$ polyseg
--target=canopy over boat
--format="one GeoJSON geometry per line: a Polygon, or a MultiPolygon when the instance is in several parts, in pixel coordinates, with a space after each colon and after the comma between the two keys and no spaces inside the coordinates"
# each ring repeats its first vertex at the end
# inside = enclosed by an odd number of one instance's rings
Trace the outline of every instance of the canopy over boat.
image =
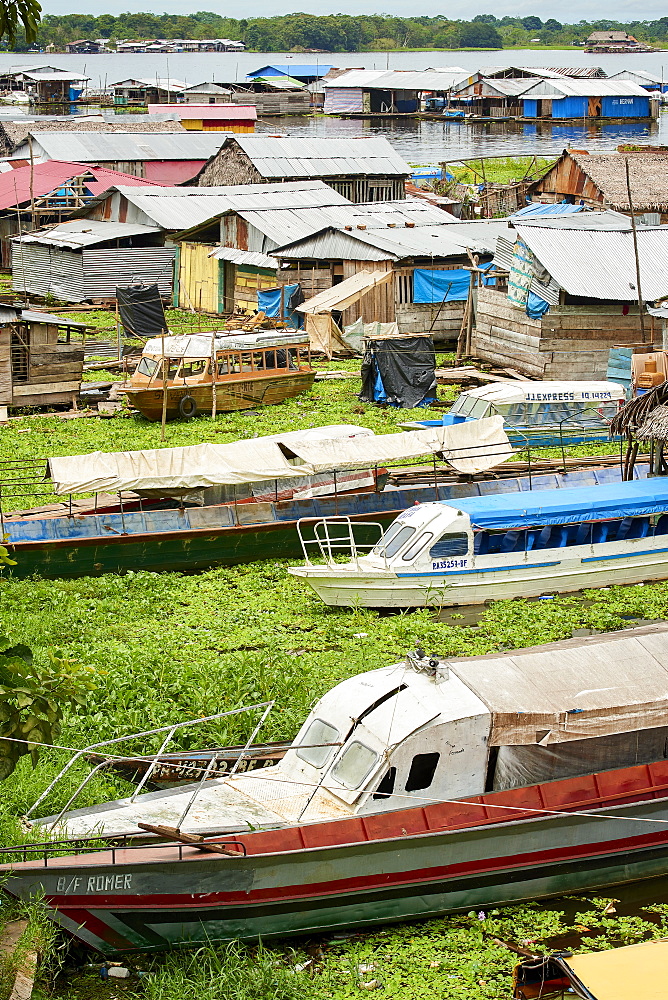
{"type": "Polygon", "coordinates": [[[142,354],[154,357],[162,357],[164,347],[164,356],[171,358],[210,358],[212,353],[212,339],[215,346],[215,351],[249,351],[267,348],[291,346],[308,343],[308,336],[303,333],[287,332],[283,330],[265,330],[260,332],[234,335],[223,333],[166,336],[164,340],[160,337],[150,339],[145,343],[142,354]]]}
{"type": "Polygon", "coordinates": [[[661,624],[631,630],[562,641],[496,655],[488,655],[449,661],[447,666],[489,709],[492,719],[489,744],[493,746],[543,745],[665,726],[668,715],[668,626],[661,624]]]}
{"type": "Polygon", "coordinates": [[[327,471],[350,470],[442,453],[451,466],[462,473],[470,474],[494,467],[507,459],[512,453],[501,417],[494,417],[471,424],[433,427],[420,432],[406,432],[389,435],[334,435],[331,428],[322,428],[315,432],[291,432],[271,437],[249,439],[223,444],[206,443],[179,448],[110,453],[96,452],[81,456],[52,457],[48,461],[48,474],[53,481],[55,494],[185,489],[193,489],[315,475],[327,471]]]}
{"type": "MultiPolygon", "coordinates": [[[[542,490],[464,498],[457,501],[456,508],[469,516],[473,527],[490,530],[507,530],[512,528],[533,527],[647,515],[668,511],[668,478],[657,477],[607,485],[604,489],[593,487],[552,490],[542,490]]],[[[447,501],[446,506],[455,507],[454,503],[447,501]]],[[[473,424],[455,425],[454,429],[473,424]]]]}

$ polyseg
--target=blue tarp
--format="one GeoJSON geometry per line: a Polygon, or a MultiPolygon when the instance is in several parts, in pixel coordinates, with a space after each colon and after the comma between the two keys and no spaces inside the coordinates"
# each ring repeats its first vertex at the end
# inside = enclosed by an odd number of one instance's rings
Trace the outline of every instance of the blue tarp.
{"type": "Polygon", "coordinates": [[[526,312],[528,317],[534,319],[539,319],[550,309],[550,304],[534,292],[529,289],[526,305],[526,312]]]}
{"type": "MultiPolygon", "coordinates": [[[[414,273],[413,302],[422,304],[449,301],[462,301],[467,299],[470,281],[470,271],[463,269],[438,270],[415,268],[414,273]]],[[[483,269],[487,269],[492,266],[490,262],[479,266],[483,269]]],[[[495,279],[484,279],[485,284],[492,284],[495,279]]]]}
{"type": "Polygon", "coordinates": [[[472,524],[479,528],[507,530],[513,528],[579,523],[589,521],[668,512],[668,476],[584,488],[548,490],[538,490],[520,494],[510,493],[458,499],[456,506],[470,517],[472,524]]]}
{"type": "Polygon", "coordinates": [[[578,205],[566,203],[547,204],[537,203],[530,203],[511,216],[513,219],[546,216],[553,216],[568,215],[580,212],[584,209],[584,205],[578,205]]]}
{"type": "Polygon", "coordinates": [[[258,290],[257,294],[258,310],[264,312],[267,317],[274,318],[283,319],[291,326],[298,328],[300,325],[301,314],[288,312],[288,304],[291,296],[298,286],[296,284],[285,286],[283,290],[283,296],[284,310],[281,317],[281,288],[276,288],[263,291],[258,290]]]}

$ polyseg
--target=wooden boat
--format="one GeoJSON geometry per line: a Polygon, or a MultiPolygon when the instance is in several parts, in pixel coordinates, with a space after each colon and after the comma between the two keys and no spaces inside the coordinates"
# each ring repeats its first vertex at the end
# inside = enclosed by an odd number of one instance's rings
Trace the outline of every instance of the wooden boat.
{"type": "Polygon", "coordinates": [[[150,420],[160,420],[165,403],[167,419],[194,417],[198,413],[212,413],[215,382],[216,410],[221,413],[280,403],[310,389],[315,379],[315,371],[311,366],[308,337],[301,333],[281,331],[263,331],[257,333],[234,335],[185,335],[151,339],[145,344],[142,359],[130,381],[124,388],[128,402],[150,420]],[[216,358],[216,378],[212,376],[213,354],[216,358]]]}
{"type": "Polygon", "coordinates": [[[565,1000],[574,996],[588,1000],[668,1000],[668,982],[665,975],[668,964],[668,939],[660,939],[607,950],[575,955],[570,952],[557,953],[547,956],[535,956],[520,963],[514,970],[513,1000],[565,1000]]]}
{"type": "MultiPolygon", "coordinates": [[[[407,506],[420,499],[474,492],[485,487],[469,481],[469,469],[493,469],[512,454],[498,417],[488,421],[487,443],[457,449],[450,462],[463,468],[467,481],[460,483],[451,464],[452,483],[381,492],[386,474],[385,461],[441,454],[457,439],[457,427],[378,436],[364,427],[338,425],[216,445],[207,444],[178,448],[51,458],[47,466],[54,493],[71,497],[64,504],[2,517],[2,531],[17,566],[10,568],[15,576],[71,577],[143,569],[194,570],[263,559],[297,557],[301,550],[297,530],[298,519],[319,521],[324,513],[366,521],[371,510],[376,518],[388,523],[407,506]],[[73,504],[71,495],[103,492],[106,499],[73,504]]],[[[537,478],[525,477],[514,488],[528,488],[537,478]]],[[[32,474],[41,480],[43,465],[32,474]]],[[[587,473],[587,481],[596,482],[596,475],[587,473]]]]}
{"type": "Polygon", "coordinates": [[[51,817],[40,822],[68,841],[3,849],[3,890],[23,899],[42,892],[53,920],[79,939],[106,954],[230,940],[275,937],[392,922],[581,891],[602,891],[626,882],[665,874],[668,857],[668,762],[665,758],[668,715],[668,625],[662,624],[487,656],[445,661],[416,651],[404,662],[349,678],[324,696],[309,715],[284,759],[272,768],[72,811],[54,829],[51,817]],[[152,830],[164,834],[172,826],[172,843],[134,844],[132,838],[152,830]],[[81,843],[90,835],[126,839],[113,846],[81,843]]]}
{"type": "MultiPolygon", "coordinates": [[[[426,503],[402,512],[368,554],[360,555],[352,526],[338,527],[336,545],[319,544],[315,550],[327,560],[321,565],[312,564],[313,542],[304,543],[305,565],[289,568],[290,573],[307,581],[327,605],[379,607],[453,606],[483,603],[490,600],[540,596],[614,584],[631,584],[668,578],[668,478],[659,477],[587,488],[533,491],[527,495],[499,494],[458,499],[456,503],[426,503]],[[336,561],[343,549],[354,554],[350,562],[336,561]]],[[[315,537],[325,538],[328,528],[315,525],[315,537]]]]}

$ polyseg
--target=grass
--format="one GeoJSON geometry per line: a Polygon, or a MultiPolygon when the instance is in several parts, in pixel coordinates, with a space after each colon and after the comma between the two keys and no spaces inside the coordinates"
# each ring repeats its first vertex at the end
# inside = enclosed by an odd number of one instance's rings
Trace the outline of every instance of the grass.
{"type": "Polygon", "coordinates": [[[542,173],[555,162],[555,158],[522,156],[490,157],[484,159],[484,175],[483,171],[483,160],[471,160],[462,165],[448,163],[448,170],[460,183],[478,183],[482,181],[483,175],[488,182],[509,183],[522,180],[530,167],[531,176],[542,173]]]}
{"type": "MultiPolygon", "coordinates": [[[[386,617],[366,609],[328,609],[267,552],[264,562],[190,575],[142,572],[72,580],[0,580],[0,632],[32,646],[39,661],[50,646],[95,668],[96,684],[84,709],[66,715],[59,743],[73,749],[103,739],[271,699],[277,700],[260,738],[290,740],[316,698],[345,677],[396,661],[417,644],[446,655],[483,653],[570,637],[574,629],[614,630],[632,619],[668,618],[668,583],[614,588],[546,601],[508,601],[482,609],[475,626],[461,627],[426,610],[386,617]]],[[[527,905],[433,921],[380,928],[365,934],[279,942],[268,949],[233,946],[134,958],[131,965],[149,972],[147,978],[113,986],[114,996],[144,994],[151,1000],[215,1000],[232,995],[242,1000],[350,1000],[375,981],[378,995],[404,1000],[435,994],[463,1000],[508,1000],[514,955],[494,939],[532,943],[539,951],[586,925],[594,936],[577,940],[575,947],[595,948],[668,934],[664,909],[605,916],[603,901],[561,900],[549,905],[527,905]]],[[[386,434],[411,414],[360,405],[356,379],[317,382],[312,392],[279,406],[241,413],[168,424],[166,447],[206,440],[226,440],[336,422],[359,423],[386,434]]],[[[12,423],[0,431],[0,458],[11,459],[160,446],[159,427],[138,417],[68,421],[42,416],[12,423]]],[[[18,820],[70,755],[54,748],[43,753],[34,771],[25,757],[13,775],[0,785],[0,843],[8,846],[26,839],[18,820]]],[[[59,976],[53,988],[53,968],[43,974],[38,989],[72,1000],[90,1000],[110,990],[91,969],[59,976]]],[[[182,748],[247,739],[255,719],[243,715],[181,735],[182,748]]],[[[127,792],[128,786],[117,779],[97,777],[77,804],[84,805],[127,792]]],[[[82,765],[52,794],[40,813],[58,810],[88,769],[82,765]]],[[[126,745],[129,753],[157,749],[153,738],[126,745]]],[[[330,366],[358,370],[359,360],[330,366]]],[[[456,396],[457,387],[441,391],[444,399],[456,396]]]]}

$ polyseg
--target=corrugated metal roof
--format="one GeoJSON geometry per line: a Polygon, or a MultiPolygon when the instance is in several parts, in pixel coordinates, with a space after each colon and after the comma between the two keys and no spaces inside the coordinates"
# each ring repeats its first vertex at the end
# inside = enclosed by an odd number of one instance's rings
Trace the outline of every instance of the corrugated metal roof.
{"type": "Polygon", "coordinates": [[[139,84],[149,89],[156,88],[162,90],[183,92],[186,87],[186,82],[171,78],[156,78],[129,78],[109,84],[109,88],[124,88],[130,85],[139,84]]]}
{"type": "MultiPolygon", "coordinates": [[[[517,225],[517,232],[555,281],[570,294],[605,300],[632,301],[637,298],[637,283],[632,231],[597,231],[577,229],[559,229],[553,226],[517,225]]],[[[649,302],[668,295],[668,227],[645,228],[638,228],[637,235],[643,297],[649,302]]]]}
{"type": "Polygon", "coordinates": [[[329,64],[307,64],[303,65],[297,64],[284,65],[276,64],[267,64],[254,71],[247,74],[247,79],[253,79],[259,76],[269,75],[265,71],[275,71],[282,75],[291,75],[294,77],[307,76],[322,77],[334,67],[329,64]]]}
{"type": "Polygon", "coordinates": [[[569,96],[601,97],[606,96],[640,96],[647,97],[647,91],[637,84],[630,81],[603,79],[581,79],[563,78],[559,80],[553,79],[540,81],[523,94],[524,98],[547,97],[559,98],[569,96]]]}
{"type": "Polygon", "coordinates": [[[179,231],[190,230],[229,211],[279,209],[304,209],[326,206],[346,206],[350,204],[343,196],[321,181],[298,181],[279,184],[245,185],[210,187],[154,187],[144,191],[121,185],[109,188],[98,198],[94,199],[76,213],[73,217],[85,217],[91,209],[113,195],[116,190],[157,225],[166,230],[179,231]],[[150,197],[141,198],[144,193],[150,197]]]}
{"type": "Polygon", "coordinates": [[[659,84],[663,82],[660,77],[645,70],[630,69],[626,69],[610,75],[607,79],[614,80],[629,80],[634,81],[638,78],[646,83],[654,83],[659,84]]]}
{"type": "Polygon", "coordinates": [[[330,227],[309,237],[291,241],[271,253],[279,258],[344,259],[398,260],[409,257],[445,258],[463,255],[467,249],[493,254],[498,236],[508,232],[507,221],[486,221],[466,223],[451,223],[401,228],[369,229],[362,231],[356,229],[351,232],[341,228],[330,227]]]}
{"type": "Polygon", "coordinates": [[[503,78],[493,79],[483,78],[480,82],[482,89],[482,96],[486,96],[489,93],[497,93],[504,96],[518,96],[523,94],[540,81],[535,78],[503,78]]]}
{"type": "Polygon", "coordinates": [[[468,77],[467,71],[460,67],[444,67],[440,69],[430,69],[419,71],[376,71],[354,70],[331,80],[323,80],[324,89],[352,88],[398,90],[446,90],[468,77]]]}
{"type": "Polygon", "coordinates": [[[32,323],[43,323],[53,325],[60,325],[84,329],[87,324],[70,320],[66,316],[62,316],[24,309],[21,312],[21,320],[32,323]]]}
{"type": "Polygon", "coordinates": [[[20,75],[33,82],[45,81],[50,82],[75,82],[89,80],[90,78],[82,74],[62,71],[56,72],[45,72],[41,73],[33,72],[25,72],[20,75]]]}
{"type": "Polygon", "coordinates": [[[128,185],[153,187],[151,182],[120,172],[85,164],[56,160],[50,160],[45,162],[19,168],[0,173],[0,210],[5,210],[30,201],[32,196],[38,198],[56,190],[67,181],[84,174],[92,174],[95,179],[87,181],[86,188],[96,194],[105,190],[111,185],[120,181],[128,185]]]}
{"type": "Polygon", "coordinates": [[[205,82],[185,88],[185,93],[203,93],[220,95],[222,94],[226,95],[231,93],[231,90],[212,82],[205,82]]]}
{"type": "MultiPolygon", "coordinates": [[[[563,229],[582,229],[598,231],[631,231],[630,217],[612,210],[606,210],[598,212],[584,212],[573,215],[531,218],[512,217],[513,224],[526,225],[563,229]]],[[[639,228],[642,224],[638,219],[636,223],[639,228]]]]}
{"type": "Polygon", "coordinates": [[[157,160],[207,160],[219,150],[226,137],[226,133],[185,131],[173,132],[114,132],[93,131],[89,132],[55,131],[42,132],[35,130],[30,132],[36,155],[40,155],[41,150],[48,159],[73,160],[80,162],[115,162],[157,160]]]}
{"type": "Polygon", "coordinates": [[[407,223],[414,227],[451,225],[452,216],[425,202],[413,201],[398,201],[400,202],[353,204],[348,203],[332,206],[279,210],[243,211],[238,214],[271,241],[273,247],[297,240],[329,227],[344,229],[348,227],[356,233],[382,230],[390,232],[405,228],[407,223]]]}
{"type": "Polygon", "coordinates": [[[95,221],[86,219],[65,221],[53,227],[14,238],[12,243],[33,243],[73,249],[80,249],[87,246],[93,246],[110,240],[121,239],[137,235],[145,235],[161,232],[158,228],[141,225],[95,221]]]}
{"type": "Polygon", "coordinates": [[[328,138],[282,137],[236,134],[225,139],[225,147],[236,142],[252,162],[263,178],[294,177],[314,177],[348,175],[384,176],[391,175],[410,175],[411,169],[385,138],[328,138]]]}
{"type": "Polygon", "coordinates": [[[224,260],[233,263],[272,269],[276,270],[278,267],[278,261],[274,258],[259,252],[255,252],[226,247],[218,247],[207,256],[215,259],[224,260]]]}

